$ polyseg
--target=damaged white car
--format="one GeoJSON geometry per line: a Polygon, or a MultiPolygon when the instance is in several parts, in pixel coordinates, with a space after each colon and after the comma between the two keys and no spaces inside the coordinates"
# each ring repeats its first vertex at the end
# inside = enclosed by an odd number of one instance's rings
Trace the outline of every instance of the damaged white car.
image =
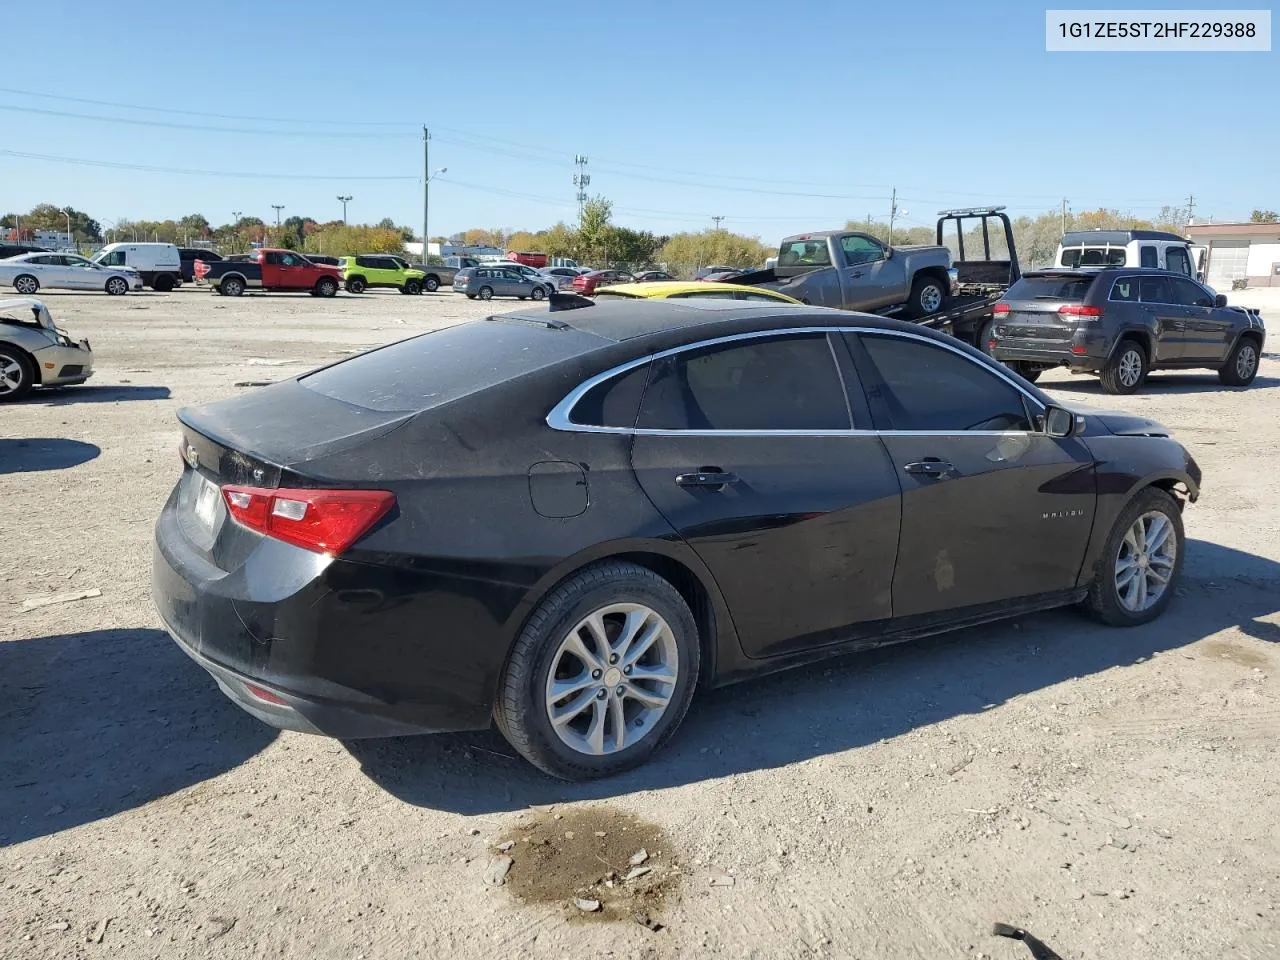
{"type": "Polygon", "coordinates": [[[30,298],[0,300],[0,403],[19,400],[36,387],[64,386],[83,383],[92,375],[93,355],[88,340],[73,341],[65,331],[57,327],[43,302],[30,298]]]}

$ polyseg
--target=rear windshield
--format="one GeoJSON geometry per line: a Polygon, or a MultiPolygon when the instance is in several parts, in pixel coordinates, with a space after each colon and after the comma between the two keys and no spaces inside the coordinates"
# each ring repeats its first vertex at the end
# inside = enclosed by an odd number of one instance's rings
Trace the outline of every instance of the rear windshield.
{"type": "Polygon", "coordinates": [[[299,378],[302,385],[320,394],[370,410],[401,413],[417,412],[439,406],[608,344],[599,337],[571,329],[555,330],[542,323],[500,319],[467,322],[403,341],[349,359],[299,378]]]}
{"type": "Polygon", "coordinates": [[[783,242],[779,250],[778,266],[827,266],[831,265],[827,241],[824,237],[813,239],[800,239],[783,242]]]}
{"type": "Polygon", "coordinates": [[[1124,247],[1069,247],[1063,249],[1060,259],[1059,266],[1071,268],[1086,267],[1115,266],[1123,266],[1126,262],[1126,251],[1124,247]]]}
{"type": "Polygon", "coordinates": [[[1009,300],[1050,300],[1083,301],[1095,279],[1091,277],[1023,277],[1009,289],[1004,299],[1009,300]]]}

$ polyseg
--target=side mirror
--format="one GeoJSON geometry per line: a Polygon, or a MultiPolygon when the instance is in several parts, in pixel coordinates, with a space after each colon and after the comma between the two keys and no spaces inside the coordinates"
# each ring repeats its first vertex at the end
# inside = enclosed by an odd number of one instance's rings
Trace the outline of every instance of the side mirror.
{"type": "Polygon", "coordinates": [[[1217,294],[1215,297],[1214,306],[1218,308],[1227,307],[1227,297],[1222,294],[1217,294]]]}
{"type": "Polygon", "coordinates": [[[894,250],[891,246],[886,245],[884,248],[884,259],[888,260],[893,256],[894,250]]]}
{"type": "Polygon", "coordinates": [[[1060,439],[1077,435],[1083,431],[1085,425],[1084,418],[1064,408],[1056,406],[1048,406],[1045,412],[1044,419],[1044,431],[1047,436],[1060,439]]]}

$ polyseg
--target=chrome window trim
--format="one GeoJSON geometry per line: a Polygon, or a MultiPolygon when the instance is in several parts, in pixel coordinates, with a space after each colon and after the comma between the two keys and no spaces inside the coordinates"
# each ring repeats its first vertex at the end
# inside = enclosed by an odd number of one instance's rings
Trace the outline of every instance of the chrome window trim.
{"type": "MultiPolygon", "coordinates": [[[[912,332],[861,326],[803,326],[751,332],[714,338],[672,348],[619,364],[586,380],[564,397],[548,414],[545,421],[550,428],[560,431],[641,436],[768,437],[918,436],[924,434],[935,436],[1004,436],[1012,434],[1043,436],[1043,431],[994,431],[882,430],[853,428],[844,430],[681,430],[585,425],[573,422],[570,417],[573,408],[592,388],[611,378],[622,375],[640,366],[685,352],[740,341],[777,336],[842,333],[885,335],[919,341],[952,352],[1004,381],[1028,401],[1034,412],[1044,413],[1044,406],[1040,400],[1000,370],[993,370],[954,346],[912,332]]],[[[841,367],[836,363],[837,376],[841,367]]]]}

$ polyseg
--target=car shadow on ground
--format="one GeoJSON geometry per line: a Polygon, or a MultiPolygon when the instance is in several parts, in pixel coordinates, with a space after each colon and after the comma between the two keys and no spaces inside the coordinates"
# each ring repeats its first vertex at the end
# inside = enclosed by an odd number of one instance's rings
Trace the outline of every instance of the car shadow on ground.
{"type": "Polygon", "coordinates": [[[0,844],[0,848],[91,822],[139,806],[227,771],[258,753],[274,739],[277,732],[235,707],[161,630],[117,629],[0,642],[0,844]]]}
{"type": "Polygon", "coordinates": [[[563,783],[543,775],[520,758],[496,732],[349,742],[345,745],[373,781],[399,799],[420,806],[468,814],[518,810],[529,805],[600,799],[784,766],[820,756],[848,751],[961,715],[994,710],[1015,697],[1182,647],[1232,626],[1256,639],[1280,644],[1280,630],[1263,618],[1280,610],[1280,563],[1206,542],[1189,541],[1186,580],[1174,606],[1158,621],[1133,629],[1108,628],[1065,609],[838,659],[718,690],[701,692],[673,741],[641,768],[614,778],[582,784],[563,783]]]}
{"type": "Polygon", "coordinates": [[[100,386],[82,386],[51,387],[33,391],[25,401],[27,405],[43,405],[55,406],[90,403],[112,403],[124,401],[153,400],[162,400],[170,398],[171,394],[170,388],[163,386],[134,386],[130,385],[100,386]]]}
{"type": "MultiPolygon", "coordinates": [[[[1257,376],[1249,386],[1244,388],[1226,386],[1219,382],[1216,373],[1209,373],[1204,375],[1152,373],[1136,392],[1140,397],[1143,393],[1160,394],[1186,394],[1231,391],[1250,391],[1274,389],[1280,387],[1280,378],[1257,376]]],[[[1091,376],[1074,376],[1069,379],[1046,381],[1037,384],[1042,390],[1063,390],[1108,397],[1104,392],[1098,379],[1091,376]]]]}
{"type": "Polygon", "coordinates": [[[80,465],[98,457],[102,451],[97,445],[80,441],[62,438],[26,438],[22,439],[0,439],[0,475],[66,469],[80,465]]]}

